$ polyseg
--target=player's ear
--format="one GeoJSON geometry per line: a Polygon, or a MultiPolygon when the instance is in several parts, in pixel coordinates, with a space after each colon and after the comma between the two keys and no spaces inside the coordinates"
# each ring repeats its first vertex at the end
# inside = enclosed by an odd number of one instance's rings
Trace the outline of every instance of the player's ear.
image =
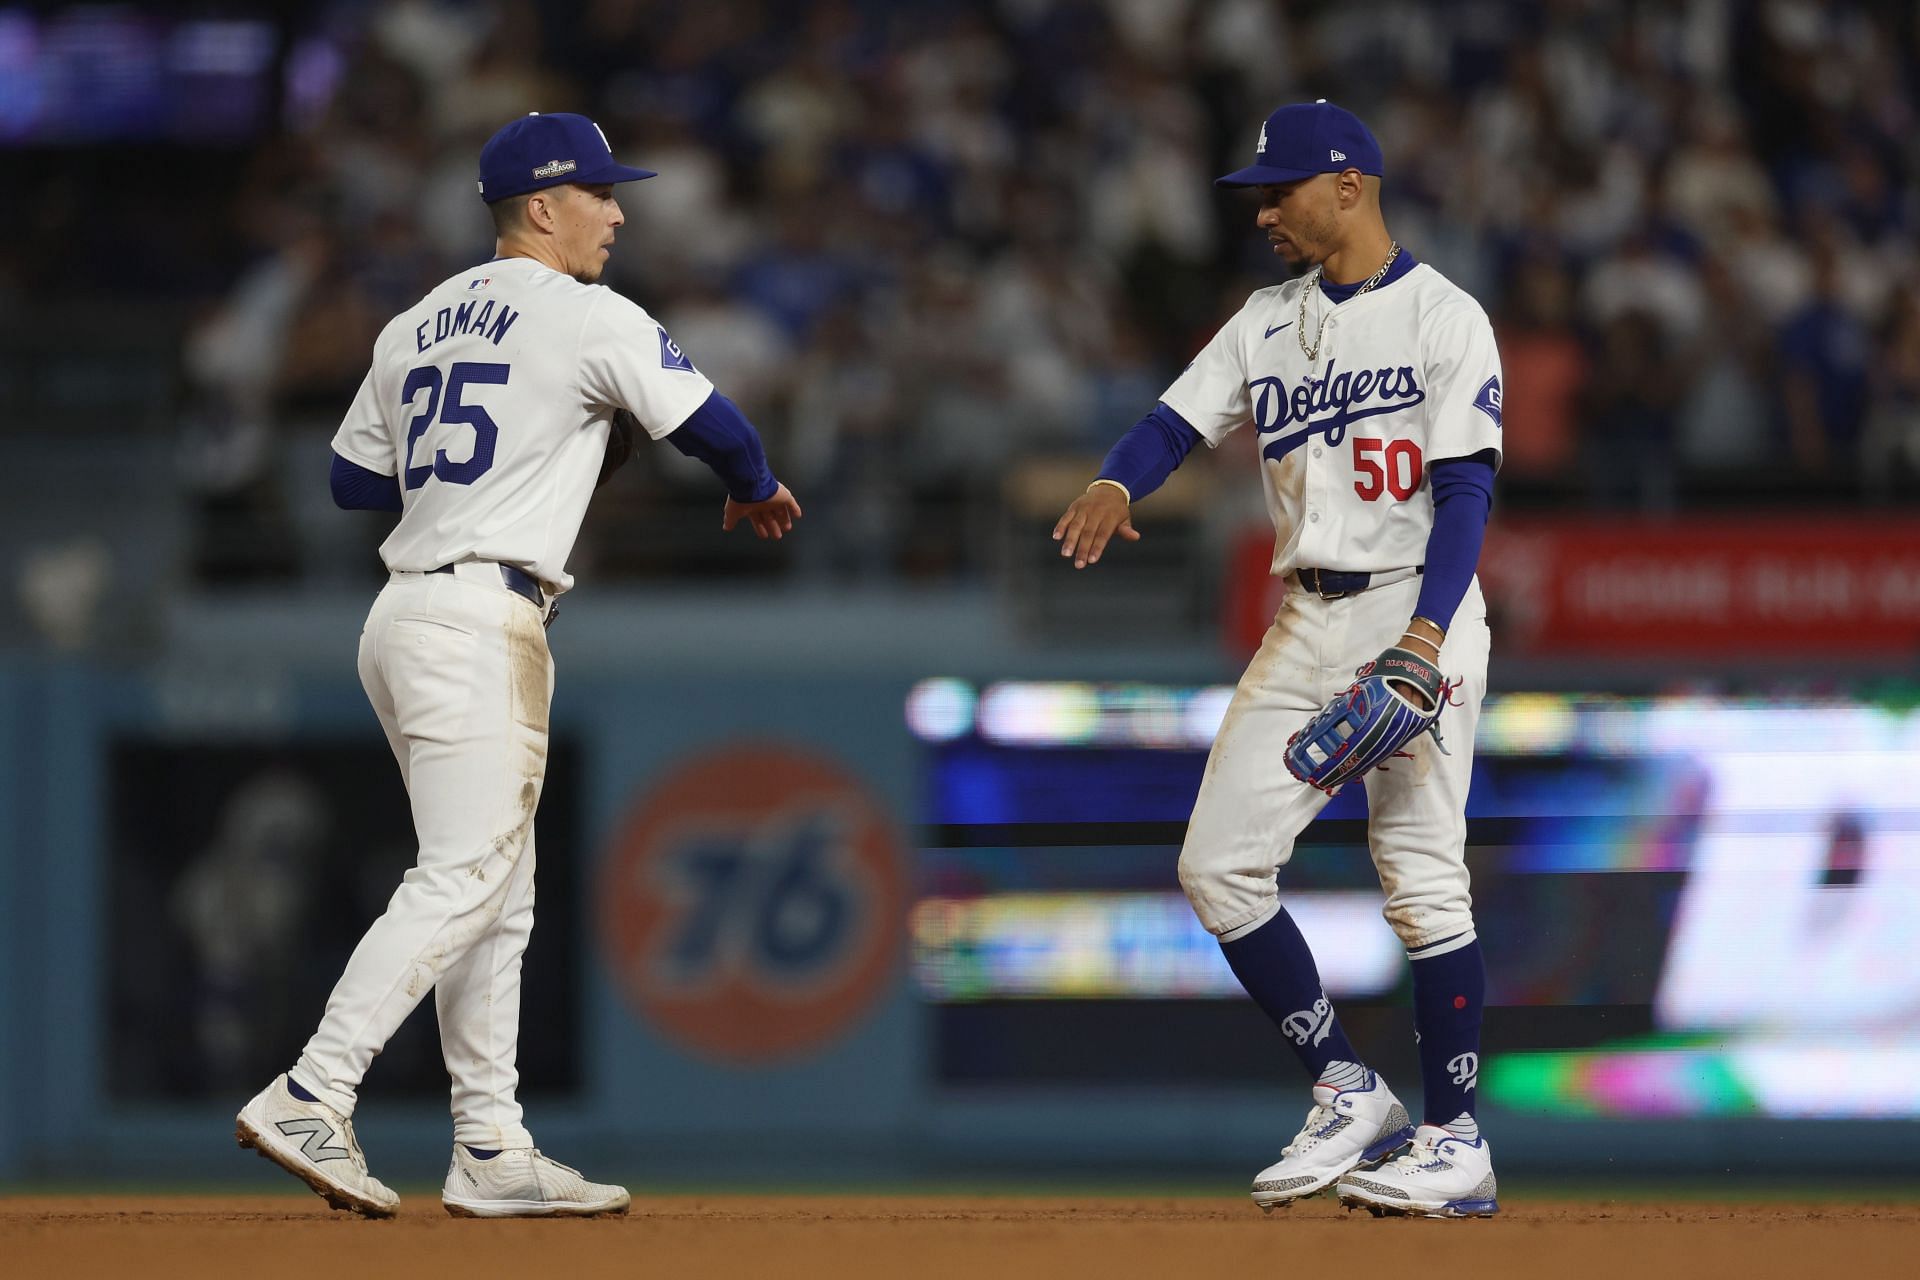
{"type": "Polygon", "coordinates": [[[529,225],[540,230],[551,231],[555,224],[555,212],[546,189],[534,191],[528,195],[524,212],[524,216],[529,225]]]}

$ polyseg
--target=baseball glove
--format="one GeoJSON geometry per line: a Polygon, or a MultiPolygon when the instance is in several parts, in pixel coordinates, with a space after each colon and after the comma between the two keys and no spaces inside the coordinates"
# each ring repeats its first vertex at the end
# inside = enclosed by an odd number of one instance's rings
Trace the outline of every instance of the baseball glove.
{"type": "Polygon", "coordinates": [[[619,468],[626,464],[631,455],[634,429],[638,426],[635,416],[625,409],[619,409],[614,412],[605,452],[596,484],[596,488],[604,485],[619,468]]]}
{"type": "Polygon", "coordinates": [[[1285,756],[1286,767],[1295,778],[1330,794],[1405,748],[1420,733],[1431,732],[1443,753],[1446,749],[1438,731],[1438,719],[1448,702],[1449,689],[1438,668],[1413,652],[1396,645],[1356,671],[1357,681],[1325,706],[1288,740],[1285,756]],[[1407,685],[1426,695],[1428,711],[1396,686],[1407,685]]]}

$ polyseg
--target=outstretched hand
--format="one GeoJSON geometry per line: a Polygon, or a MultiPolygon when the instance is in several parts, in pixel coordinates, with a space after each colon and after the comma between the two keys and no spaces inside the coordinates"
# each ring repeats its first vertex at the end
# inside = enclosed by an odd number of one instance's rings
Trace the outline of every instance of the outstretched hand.
{"type": "Polygon", "coordinates": [[[792,527],[793,521],[801,517],[803,513],[798,503],[784,484],[779,484],[774,494],[765,500],[754,503],[742,503],[730,498],[726,502],[723,514],[723,531],[730,531],[743,519],[749,523],[757,536],[763,539],[781,539],[792,527]]]}
{"type": "Polygon", "coordinates": [[[1072,502],[1056,525],[1052,537],[1061,544],[1061,556],[1073,558],[1075,569],[1082,569],[1098,561],[1111,538],[1116,534],[1125,540],[1137,542],[1142,536],[1131,524],[1130,505],[1124,494],[1111,484],[1094,484],[1072,502]]]}

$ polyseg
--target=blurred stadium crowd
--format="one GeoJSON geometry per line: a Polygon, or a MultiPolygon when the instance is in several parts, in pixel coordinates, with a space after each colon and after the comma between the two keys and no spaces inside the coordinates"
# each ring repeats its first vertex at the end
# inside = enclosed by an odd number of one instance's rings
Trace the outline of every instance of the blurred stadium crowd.
{"type": "MultiPolygon", "coordinates": [[[[526,109],[583,110],[601,121],[618,155],[662,175],[620,193],[627,218],[608,278],[660,318],[691,357],[755,419],[810,517],[781,572],[867,579],[956,581],[984,569],[978,531],[999,512],[1006,477],[1031,458],[1103,452],[1249,292],[1278,279],[1246,196],[1215,191],[1210,179],[1246,161],[1263,114],[1281,101],[1326,95],[1370,120],[1385,147],[1387,221],[1402,243],[1482,299],[1502,336],[1509,431],[1501,503],[1636,510],[1790,502],[1893,503],[1920,491],[1920,26],[1914,5],[1767,0],[1267,3],[1263,0],[590,0],[580,3],[333,3],[289,28],[279,126],[245,153],[225,206],[188,215],[159,207],[186,194],[156,183],[111,192],[154,229],[193,223],[170,243],[196,260],[129,284],[194,304],[178,344],[183,420],[202,459],[200,500],[228,554],[202,558],[208,577],[294,574],[271,554],[288,440],[323,440],[360,381],[378,327],[435,281],[488,255],[491,234],[473,185],[478,146],[495,127],[526,109]]],[[[713,569],[646,538],[660,512],[714,503],[711,479],[665,449],[597,502],[584,552],[616,576],[713,569]]],[[[55,291],[89,213],[85,196],[37,217],[0,257],[0,294],[55,291]]],[[[1202,471],[1250,469],[1253,457],[1223,450],[1202,471]]]]}

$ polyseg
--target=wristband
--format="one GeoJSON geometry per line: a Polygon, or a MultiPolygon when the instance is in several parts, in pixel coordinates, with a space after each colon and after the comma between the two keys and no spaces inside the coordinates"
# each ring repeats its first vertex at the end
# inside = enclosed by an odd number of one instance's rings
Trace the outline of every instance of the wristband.
{"type": "Polygon", "coordinates": [[[1116,480],[1104,477],[1095,480],[1088,487],[1089,492],[1093,487],[1104,485],[1113,487],[1121,492],[1130,506],[1131,502],[1131,494],[1125,485],[1116,480]]]}

